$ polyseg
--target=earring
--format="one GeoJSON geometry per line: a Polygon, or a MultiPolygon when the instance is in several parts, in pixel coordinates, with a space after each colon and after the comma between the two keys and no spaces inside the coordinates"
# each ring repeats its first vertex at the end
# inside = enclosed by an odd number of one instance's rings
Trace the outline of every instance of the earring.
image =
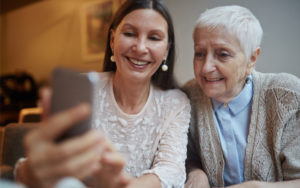
{"type": "Polygon", "coordinates": [[[168,65],[166,64],[166,60],[163,60],[161,69],[163,70],[161,71],[165,71],[164,72],[168,70],[168,65]]]}
{"type": "Polygon", "coordinates": [[[251,79],[250,76],[247,76],[245,83],[247,84],[251,83],[251,79]]]}
{"type": "Polygon", "coordinates": [[[115,62],[115,59],[113,54],[110,58],[111,62],[115,62]]]}

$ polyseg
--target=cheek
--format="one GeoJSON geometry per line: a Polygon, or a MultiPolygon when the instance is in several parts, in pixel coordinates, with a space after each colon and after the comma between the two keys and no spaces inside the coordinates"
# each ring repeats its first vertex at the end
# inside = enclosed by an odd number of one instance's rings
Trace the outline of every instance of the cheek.
{"type": "Polygon", "coordinates": [[[193,66],[194,64],[194,72],[195,74],[199,74],[201,72],[201,68],[200,63],[199,63],[195,61],[194,62],[193,66]]]}
{"type": "Polygon", "coordinates": [[[167,49],[167,45],[163,44],[159,45],[149,45],[153,47],[151,47],[152,54],[154,54],[156,60],[160,62],[162,62],[162,60],[166,57],[167,49]]]}
{"type": "Polygon", "coordinates": [[[241,65],[241,66],[237,68],[237,70],[238,74],[236,74],[236,78],[234,79],[238,80],[242,80],[246,77],[247,71],[247,66],[245,65],[241,65]]]}
{"type": "Polygon", "coordinates": [[[201,71],[201,67],[199,63],[194,62],[194,74],[197,80],[198,80],[202,79],[200,77],[201,73],[200,75],[201,71]]]}
{"type": "Polygon", "coordinates": [[[117,37],[115,40],[114,45],[114,49],[120,51],[120,52],[125,50],[129,48],[132,43],[131,41],[123,37],[117,37]]]}

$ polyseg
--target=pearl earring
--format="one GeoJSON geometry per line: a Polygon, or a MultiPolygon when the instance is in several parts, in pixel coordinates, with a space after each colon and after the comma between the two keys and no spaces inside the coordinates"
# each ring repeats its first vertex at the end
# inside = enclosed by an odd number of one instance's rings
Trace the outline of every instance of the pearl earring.
{"type": "Polygon", "coordinates": [[[166,64],[166,60],[163,60],[163,63],[161,64],[163,64],[161,68],[163,70],[161,71],[165,71],[164,72],[168,70],[168,65],[166,64]]]}
{"type": "Polygon", "coordinates": [[[110,58],[111,62],[115,62],[115,59],[113,54],[110,58]]]}

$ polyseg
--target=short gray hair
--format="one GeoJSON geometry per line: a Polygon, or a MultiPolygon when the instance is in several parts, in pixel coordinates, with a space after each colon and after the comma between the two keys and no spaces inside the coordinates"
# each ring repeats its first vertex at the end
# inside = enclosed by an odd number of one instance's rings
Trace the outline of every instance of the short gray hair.
{"type": "Polygon", "coordinates": [[[260,46],[263,34],[263,31],[260,23],[258,19],[253,15],[251,11],[244,7],[233,5],[231,6],[222,6],[209,9],[202,13],[196,22],[194,28],[194,33],[197,28],[202,28],[204,27],[214,29],[214,28],[223,27],[230,33],[236,36],[239,41],[242,48],[243,49],[247,59],[249,59],[254,51],[260,46]]]}

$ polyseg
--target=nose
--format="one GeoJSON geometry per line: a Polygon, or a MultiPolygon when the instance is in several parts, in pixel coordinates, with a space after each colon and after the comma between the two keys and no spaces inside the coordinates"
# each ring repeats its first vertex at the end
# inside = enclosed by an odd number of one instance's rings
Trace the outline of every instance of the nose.
{"type": "Polygon", "coordinates": [[[148,50],[147,45],[146,39],[145,39],[142,37],[140,37],[136,42],[133,48],[133,50],[139,53],[147,53],[148,50]]]}
{"type": "Polygon", "coordinates": [[[203,73],[207,73],[212,72],[216,70],[215,64],[215,60],[213,56],[211,55],[207,55],[205,59],[203,64],[202,71],[203,73]]]}

